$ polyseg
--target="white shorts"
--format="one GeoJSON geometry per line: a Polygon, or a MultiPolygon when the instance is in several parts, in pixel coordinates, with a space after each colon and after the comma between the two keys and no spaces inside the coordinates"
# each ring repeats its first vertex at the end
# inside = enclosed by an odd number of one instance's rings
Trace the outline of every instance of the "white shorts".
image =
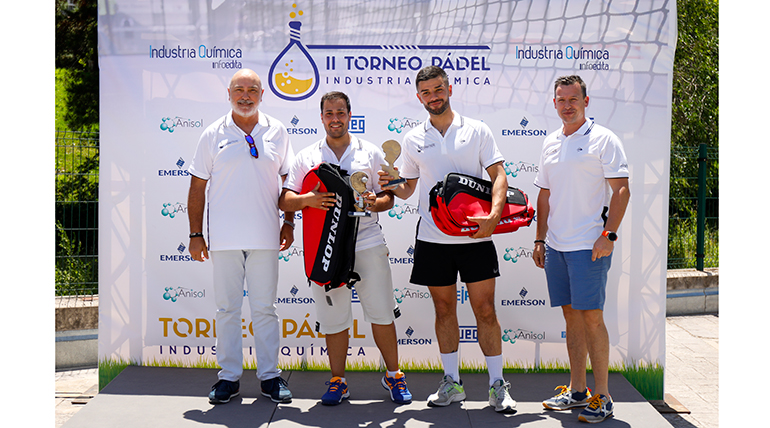
{"type": "MultiPolygon", "coordinates": [[[[363,311],[365,321],[374,324],[389,325],[395,318],[394,311],[397,305],[393,293],[392,277],[388,257],[388,249],[384,244],[365,250],[355,252],[355,270],[362,278],[354,286],[363,311]]],[[[316,310],[316,318],[319,324],[319,329],[322,334],[333,334],[341,332],[353,326],[352,295],[352,290],[345,286],[326,292],[324,288],[315,284],[311,284],[316,310]]]]}

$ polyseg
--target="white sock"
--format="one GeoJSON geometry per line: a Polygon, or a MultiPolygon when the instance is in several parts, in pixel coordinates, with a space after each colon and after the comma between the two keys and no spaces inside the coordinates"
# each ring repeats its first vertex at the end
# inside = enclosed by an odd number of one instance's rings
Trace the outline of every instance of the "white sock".
{"type": "Polygon", "coordinates": [[[460,378],[459,371],[459,353],[458,351],[450,353],[441,353],[440,356],[444,370],[444,374],[452,377],[455,382],[459,382],[460,378]]]}
{"type": "Polygon", "coordinates": [[[503,380],[503,363],[502,354],[495,356],[485,356],[487,366],[489,375],[489,382],[490,388],[496,380],[503,380]]]}
{"type": "Polygon", "coordinates": [[[400,370],[394,371],[389,371],[388,369],[387,374],[387,376],[390,378],[395,378],[396,374],[399,373],[400,370]]]}

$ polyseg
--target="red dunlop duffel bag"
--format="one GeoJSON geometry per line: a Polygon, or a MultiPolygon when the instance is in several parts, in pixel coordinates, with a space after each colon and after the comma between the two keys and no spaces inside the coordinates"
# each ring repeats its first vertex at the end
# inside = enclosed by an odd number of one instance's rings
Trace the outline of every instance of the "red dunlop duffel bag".
{"type": "Polygon", "coordinates": [[[354,270],[355,262],[355,251],[358,223],[358,217],[349,217],[347,213],[354,210],[355,197],[346,171],[335,165],[323,162],[310,170],[303,179],[301,194],[309,192],[320,182],[319,192],[334,192],[336,196],[336,205],[327,211],[309,207],[302,210],[304,257],[306,277],[311,281],[328,291],[343,286],[350,287],[361,278],[354,270]]]}
{"type": "MultiPolygon", "coordinates": [[[[468,217],[478,217],[488,215],[491,209],[491,191],[492,185],[490,181],[459,173],[449,173],[430,190],[430,211],[434,222],[441,231],[452,236],[469,236],[474,234],[479,228],[478,224],[469,220],[468,217]]],[[[527,195],[519,189],[508,186],[506,200],[500,220],[493,234],[514,232],[523,226],[529,226],[534,218],[535,210],[530,204],[527,195]]]]}

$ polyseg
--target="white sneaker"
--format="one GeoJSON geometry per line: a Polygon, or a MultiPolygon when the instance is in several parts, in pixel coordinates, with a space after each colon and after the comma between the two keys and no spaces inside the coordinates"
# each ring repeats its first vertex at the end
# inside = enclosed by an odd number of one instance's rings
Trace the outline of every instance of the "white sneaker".
{"type": "Polygon", "coordinates": [[[489,391],[489,404],[494,408],[496,412],[506,413],[510,414],[515,413],[516,402],[511,397],[509,393],[510,383],[498,378],[493,384],[489,391]]]}
{"type": "Polygon", "coordinates": [[[442,380],[436,393],[432,394],[428,397],[428,406],[447,406],[453,402],[465,400],[466,396],[462,384],[454,381],[451,376],[445,375],[442,380]]]}

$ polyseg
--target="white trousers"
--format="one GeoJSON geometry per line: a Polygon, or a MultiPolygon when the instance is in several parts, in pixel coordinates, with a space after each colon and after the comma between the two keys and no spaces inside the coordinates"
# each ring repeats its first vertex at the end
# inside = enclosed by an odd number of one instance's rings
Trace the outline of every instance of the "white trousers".
{"type": "Polygon", "coordinates": [[[221,368],[217,378],[232,381],[240,380],[243,370],[243,339],[251,334],[248,324],[244,322],[241,314],[244,297],[244,280],[246,287],[251,314],[254,348],[257,359],[257,377],[261,380],[267,380],[279,376],[281,371],[277,366],[278,362],[280,334],[275,304],[278,280],[278,255],[276,250],[236,250],[232,251],[214,251],[210,252],[214,275],[214,291],[216,307],[216,351],[217,361],[221,368]]]}

